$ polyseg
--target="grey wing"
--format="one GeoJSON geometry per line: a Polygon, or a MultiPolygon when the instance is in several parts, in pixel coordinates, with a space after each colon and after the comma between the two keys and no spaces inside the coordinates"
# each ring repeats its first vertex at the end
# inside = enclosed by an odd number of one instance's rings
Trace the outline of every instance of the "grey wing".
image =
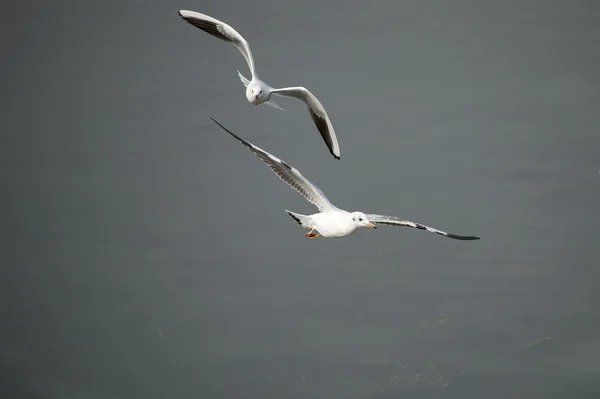
{"type": "Polygon", "coordinates": [[[373,223],[393,226],[397,226],[410,227],[428,231],[434,233],[450,238],[460,240],[477,240],[481,237],[471,236],[465,236],[448,233],[428,226],[403,219],[397,217],[391,216],[372,214],[366,214],[368,220],[373,223]]]}
{"type": "Polygon", "coordinates": [[[192,11],[186,10],[179,10],[178,13],[185,21],[198,28],[210,34],[215,37],[233,44],[242,54],[246,60],[253,77],[255,74],[255,68],[253,58],[250,47],[246,40],[231,26],[221,21],[207,15],[192,11]]]}
{"type": "Polygon", "coordinates": [[[319,100],[309,91],[303,87],[289,87],[287,88],[273,89],[271,93],[278,95],[292,98],[302,102],[307,106],[309,113],[319,132],[326,144],[330,152],[336,159],[340,159],[340,150],[339,145],[335,131],[325,109],[319,100]]]}
{"type": "Polygon", "coordinates": [[[209,118],[214,122],[252,151],[282,180],[299,193],[306,199],[317,207],[321,212],[327,209],[335,208],[320,189],[303,176],[299,171],[282,160],[263,150],[238,136],[226,128],[213,118],[209,118]]]}

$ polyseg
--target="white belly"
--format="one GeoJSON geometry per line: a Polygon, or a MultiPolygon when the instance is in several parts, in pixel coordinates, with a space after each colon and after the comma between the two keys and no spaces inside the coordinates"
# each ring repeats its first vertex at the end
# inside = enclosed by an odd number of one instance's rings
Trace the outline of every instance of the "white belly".
{"type": "Polygon", "coordinates": [[[344,211],[336,211],[338,212],[322,213],[311,215],[315,228],[323,237],[334,238],[345,237],[354,233],[359,227],[353,222],[349,213],[344,211]]]}

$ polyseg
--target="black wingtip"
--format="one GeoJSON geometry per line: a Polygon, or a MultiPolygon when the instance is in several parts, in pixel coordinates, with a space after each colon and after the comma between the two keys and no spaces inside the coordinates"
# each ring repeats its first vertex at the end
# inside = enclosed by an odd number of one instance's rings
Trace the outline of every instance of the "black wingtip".
{"type": "Polygon", "coordinates": [[[297,224],[302,225],[302,224],[301,220],[294,215],[294,214],[287,210],[286,209],[286,213],[295,221],[296,221],[297,224]]]}
{"type": "Polygon", "coordinates": [[[475,236],[463,236],[451,234],[448,234],[448,237],[451,238],[459,240],[479,240],[482,238],[475,236]]]}
{"type": "Polygon", "coordinates": [[[252,148],[252,145],[248,142],[237,135],[225,127],[220,123],[218,121],[211,117],[209,117],[211,120],[228,133],[244,145],[250,148],[252,148]]]}
{"type": "Polygon", "coordinates": [[[223,129],[229,132],[230,131],[226,128],[220,123],[215,119],[213,117],[209,117],[212,121],[223,129]]]}
{"type": "Polygon", "coordinates": [[[239,139],[237,135],[236,135],[228,129],[225,127],[220,123],[218,121],[211,117],[209,117],[211,120],[224,130],[229,133],[235,137],[239,139]]]}
{"type": "Polygon", "coordinates": [[[237,138],[237,136],[232,132],[228,129],[223,126],[223,125],[213,118],[211,117],[209,117],[212,121],[224,130],[232,135],[237,138]]]}

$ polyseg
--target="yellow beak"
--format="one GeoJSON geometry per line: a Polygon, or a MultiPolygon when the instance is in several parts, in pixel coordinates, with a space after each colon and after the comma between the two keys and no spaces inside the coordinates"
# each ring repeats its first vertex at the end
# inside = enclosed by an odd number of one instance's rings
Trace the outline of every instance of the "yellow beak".
{"type": "Polygon", "coordinates": [[[378,228],[372,223],[369,223],[367,224],[366,225],[366,226],[374,229],[378,228]]]}

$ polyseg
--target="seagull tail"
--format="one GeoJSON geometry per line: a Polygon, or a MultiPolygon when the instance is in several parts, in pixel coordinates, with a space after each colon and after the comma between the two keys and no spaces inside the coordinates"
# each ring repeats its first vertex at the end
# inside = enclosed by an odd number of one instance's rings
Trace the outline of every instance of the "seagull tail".
{"type": "Polygon", "coordinates": [[[309,223],[308,223],[310,219],[309,216],[304,215],[292,212],[286,209],[286,213],[298,224],[306,228],[310,228],[309,223]]]}
{"type": "Polygon", "coordinates": [[[247,78],[243,76],[239,70],[237,72],[240,79],[246,88],[248,86],[250,82],[247,78]]]}

